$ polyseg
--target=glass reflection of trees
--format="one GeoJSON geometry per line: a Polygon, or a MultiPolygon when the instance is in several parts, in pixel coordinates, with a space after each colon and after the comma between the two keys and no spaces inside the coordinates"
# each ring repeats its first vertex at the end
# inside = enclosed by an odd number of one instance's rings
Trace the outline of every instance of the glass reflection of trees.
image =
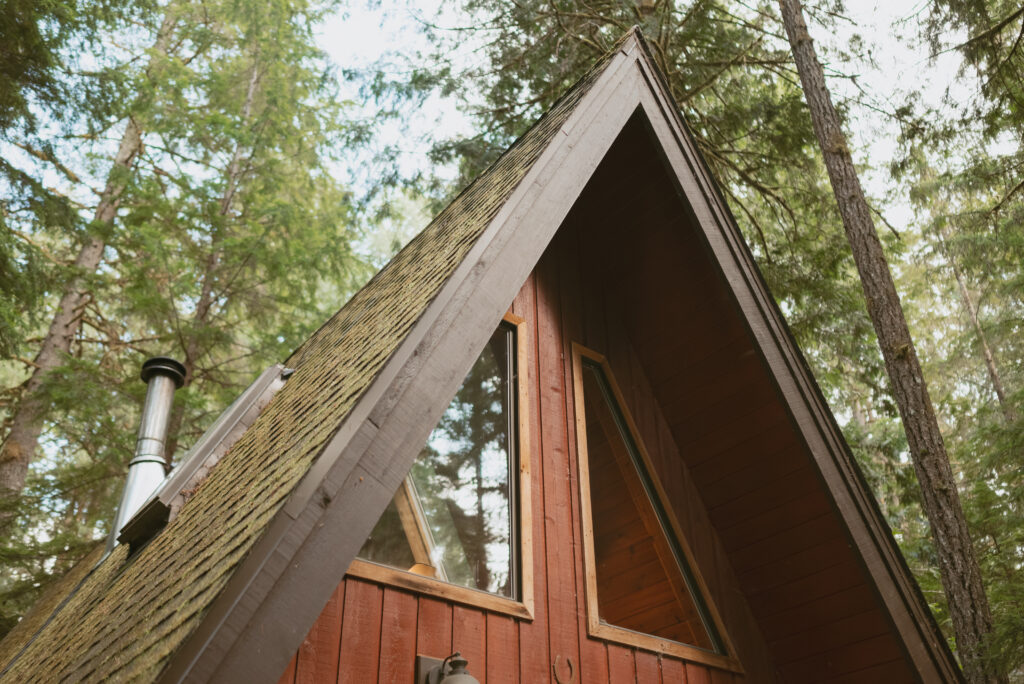
{"type": "Polygon", "coordinates": [[[413,465],[410,475],[372,532],[359,555],[363,559],[437,577],[459,585],[510,597],[514,596],[513,514],[515,504],[510,475],[514,470],[511,454],[513,419],[513,389],[514,331],[503,323],[492,336],[413,465]]]}

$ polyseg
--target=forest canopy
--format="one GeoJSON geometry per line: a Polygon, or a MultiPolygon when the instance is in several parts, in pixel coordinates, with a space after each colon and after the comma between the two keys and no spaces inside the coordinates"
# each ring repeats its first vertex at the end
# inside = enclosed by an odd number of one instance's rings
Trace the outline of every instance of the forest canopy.
{"type": "MultiPolygon", "coordinates": [[[[0,632],[8,631],[37,596],[107,534],[132,450],[144,386],[136,379],[142,359],[159,353],[179,358],[187,370],[170,428],[169,466],[264,367],[286,357],[433,213],[486,167],[633,25],[640,25],[686,122],[695,137],[952,648],[958,643],[911,447],[837,203],[778,4],[767,2],[640,0],[454,0],[441,6],[305,0],[210,1],[4,0],[0,12],[0,400],[3,445],[0,452],[0,632]],[[386,40],[380,35],[341,52],[331,31],[361,18],[364,32],[400,29],[412,39],[386,40]]],[[[988,681],[1024,681],[1024,123],[1024,10],[1010,0],[936,0],[881,28],[858,24],[870,12],[829,0],[802,7],[845,138],[841,145],[866,179],[866,198],[921,364],[991,611],[991,628],[980,652],[988,681]],[[870,75],[898,48],[910,58],[909,78],[884,92],[870,75]],[[938,64],[946,71],[939,87],[925,80],[938,64]]]]}

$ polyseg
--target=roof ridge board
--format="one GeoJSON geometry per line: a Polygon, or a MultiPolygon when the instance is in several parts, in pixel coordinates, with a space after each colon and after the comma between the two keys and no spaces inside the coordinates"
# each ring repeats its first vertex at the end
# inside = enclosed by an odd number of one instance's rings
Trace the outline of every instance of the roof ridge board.
{"type": "MultiPolygon", "coordinates": [[[[641,39],[640,44],[645,58],[642,70],[651,83],[657,82],[661,88],[651,88],[652,92],[662,94],[655,102],[667,121],[673,122],[681,131],[670,131],[680,149],[686,151],[686,162],[721,230],[723,241],[735,261],[745,265],[740,270],[750,292],[755,295],[756,305],[761,316],[769,325],[771,335],[803,401],[812,415],[816,430],[830,446],[827,450],[850,493],[858,514],[877,549],[908,613],[916,618],[912,622],[933,663],[955,681],[962,681],[962,675],[931,611],[925,608],[927,602],[903,557],[870,489],[807,362],[744,239],[736,221],[709,166],[695,145],[695,139],[674,101],[668,96],[669,90],[646,41],[641,39]],[[931,634],[921,631],[922,619],[929,625],[931,634]],[[908,590],[916,600],[907,595],[908,590]]],[[[846,516],[840,512],[845,527],[849,526],[846,516]]],[[[777,374],[771,373],[773,382],[778,386],[777,374]]],[[[826,483],[831,498],[835,498],[831,487],[826,483]]],[[[872,580],[873,588],[877,593],[881,589],[872,580]]],[[[861,564],[866,562],[862,554],[858,554],[861,564]]],[[[868,577],[875,577],[866,566],[868,577]]],[[[791,413],[795,424],[801,424],[791,413]]]]}
{"type": "MultiPolygon", "coordinates": [[[[291,573],[293,566],[307,568],[318,565],[314,563],[293,563],[287,560],[291,553],[301,552],[305,548],[307,554],[316,554],[319,550],[311,540],[320,534],[326,534],[322,518],[310,515],[311,510],[319,509],[317,516],[326,515],[325,510],[329,511],[338,506],[337,502],[343,498],[351,498],[354,493],[352,489],[345,489],[346,497],[335,496],[339,488],[345,486],[344,478],[350,478],[353,482],[358,478],[368,478],[373,480],[372,487],[382,487],[378,479],[380,475],[364,469],[358,465],[358,454],[352,454],[353,449],[364,454],[377,435],[378,429],[368,416],[360,421],[351,412],[346,418],[347,427],[341,428],[349,433],[345,438],[338,432],[327,449],[338,452],[335,456],[327,459],[323,458],[323,453],[314,466],[316,469],[327,468],[330,462],[344,468],[344,472],[339,479],[338,474],[329,472],[310,477],[308,486],[312,493],[320,492],[322,497],[308,497],[308,504],[301,509],[293,509],[290,516],[296,525],[303,527],[305,531],[294,528],[299,536],[287,542],[283,539],[275,541],[266,536],[258,542],[261,549],[254,548],[251,554],[251,567],[249,571],[241,570],[232,581],[236,583],[235,598],[231,599],[224,597],[223,611],[219,611],[219,615],[210,615],[214,622],[218,621],[222,622],[227,619],[227,612],[245,603],[245,610],[270,610],[260,604],[264,601],[274,601],[276,595],[264,595],[263,599],[252,597],[241,600],[247,586],[259,584],[265,593],[272,584],[279,590],[285,581],[280,574],[276,578],[269,576],[262,580],[258,575],[266,567],[271,572],[291,573]],[[296,551],[285,551],[282,556],[275,553],[278,544],[283,544],[296,551]],[[261,558],[268,559],[273,555],[275,559],[265,566],[261,558]],[[248,578],[241,578],[246,572],[250,573],[248,578]],[[326,484],[327,488],[321,488],[321,484],[326,484]],[[277,569],[269,568],[273,564],[277,569]]],[[[513,193],[501,203],[501,212],[512,212],[503,218],[497,215],[490,219],[486,233],[493,230],[502,230],[511,233],[513,223],[521,222],[522,216],[516,216],[516,210],[510,207],[516,203],[516,192],[538,192],[544,190],[545,184],[537,183],[535,173],[541,173],[546,167],[551,175],[555,175],[555,170],[549,168],[553,162],[544,160],[544,154],[551,153],[548,149],[553,141],[561,141],[565,138],[557,135],[561,125],[553,131],[553,136],[545,145],[545,150],[533,164],[513,193]],[[528,180],[530,176],[534,177],[533,181],[528,180]]],[[[434,335],[439,339],[444,337],[444,330],[451,330],[450,324],[439,331],[430,327],[444,317],[442,300],[450,302],[450,296],[440,294],[425,308],[425,312],[417,322],[416,327],[421,328],[418,341],[414,341],[418,334],[410,331],[404,343],[412,346],[405,353],[405,360],[424,354],[419,345],[427,335],[434,335]]],[[[192,655],[180,654],[182,661],[164,672],[162,681],[174,681],[183,676],[206,678],[224,675],[224,671],[215,669],[220,665],[216,662],[205,665],[196,662],[197,653],[191,647],[192,655]],[[196,669],[192,668],[192,663],[196,663],[196,669]]],[[[567,121],[574,117],[584,116],[581,105],[586,107],[588,115],[601,116],[611,116],[611,108],[597,106],[610,98],[610,93],[604,92],[601,84],[595,83],[592,90],[583,95],[579,102],[575,103],[567,121]],[[592,96],[601,100],[591,100],[589,104],[585,104],[592,96]]],[[[444,286],[446,288],[455,287],[452,283],[464,281],[467,274],[478,271],[477,267],[481,262],[474,255],[477,251],[470,251],[462,260],[444,286]]],[[[216,628],[207,623],[201,630],[207,636],[199,636],[199,631],[194,635],[196,639],[195,648],[201,649],[205,644],[209,644],[216,628]]],[[[635,110],[635,102],[629,99],[628,106],[624,105],[615,132],[617,133],[635,110]]],[[[633,58],[624,58],[616,70],[619,79],[624,79],[633,68],[633,58]]],[[[377,392],[378,399],[384,397],[390,390],[391,383],[382,381],[380,374],[372,383],[378,385],[377,392]]],[[[396,360],[401,354],[396,351],[387,363],[394,375],[401,371],[401,364],[396,360]]],[[[479,247],[482,251],[486,247],[496,248],[485,234],[481,236],[474,248],[479,247]]],[[[610,134],[606,146],[595,156],[594,167],[598,164],[615,136],[610,134]]],[[[331,551],[334,563],[340,563],[338,556],[341,549],[334,539],[331,551]]],[[[581,190],[589,176],[589,172],[584,179],[566,177],[566,182],[576,182],[581,190]]],[[[507,303],[502,302],[500,306],[494,302],[495,316],[499,318],[507,307],[507,303]]],[[[280,533],[286,533],[291,523],[275,523],[274,528],[280,533]]],[[[237,650],[241,648],[237,643],[215,648],[219,652],[228,649],[237,650]]],[[[242,627],[227,628],[226,634],[245,627],[249,622],[240,618],[242,627]]],[[[368,399],[370,390],[360,399],[360,403],[375,403],[368,399]]],[[[256,666],[249,658],[238,666],[256,666]]],[[[559,149],[565,150],[564,154],[570,154],[569,145],[560,145],[559,149]]],[[[382,499],[385,506],[392,492],[388,492],[382,499]]],[[[551,229],[552,236],[561,221],[560,217],[558,221],[551,229]]],[[[466,285],[473,292],[480,292],[478,287],[466,285]]],[[[284,512],[279,512],[278,520],[283,520],[285,516],[284,512]]],[[[610,79],[609,71],[604,71],[601,75],[610,79]]],[[[516,288],[522,283],[517,281],[509,286],[516,288]]],[[[373,406],[369,406],[365,413],[372,413],[373,406]]],[[[368,479],[362,486],[372,486],[368,479]]],[[[528,267],[522,277],[524,280],[529,271],[528,267]]],[[[303,584],[302,589],[307,589],[309,584],[303,584]]],[[[371,459],[370,464],[376,467],[376,463],[371,459]]],[[[254,619],[254,622],[266,623],[264,621],[254,619]]],[[[538,256],[543,248],[538,246],[538,256]]],[[[395,471],[389,470],[390,475],[394,476],[395,471]]],[[[507,245],[503,245],[500,249],[508,249],[507,245]]],[[[487,263],[495,263],[494,259],[490,259],[487,263]]],[[[301,599],[309,599],[304,594],[301,599]]],[[[514,296],[514,290],[508,297],[514,296]]],[[[489,334],[489,329],[482,334],[489,334]]],[[[410,462],[415,455],[411,454],[410,462]]],[[[517,236],[519,240],[526,238],[517,236]]],[[[290,605],[294,606],[294,599],[290,605]]],[[[305,570],[294,570],[300,572],[305,570]]]]}

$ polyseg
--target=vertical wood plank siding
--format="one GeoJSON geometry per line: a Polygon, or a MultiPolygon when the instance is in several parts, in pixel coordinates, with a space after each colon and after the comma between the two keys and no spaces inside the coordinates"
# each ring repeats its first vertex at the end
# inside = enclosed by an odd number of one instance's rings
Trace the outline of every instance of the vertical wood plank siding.
{"type": "Polygon", "coordinates": [[[344,607],[344,586],[340,585],[332,595],[316,623],[299,649],[302,665],[296,667],[295,684],[313,684],[325,681],[330,681],[337,676],[343,611],[344,607]]]}
{"type": "Polygon", "coordinates": [[[548,588],[547,594],[549,643],[552,661],[560,656],[562,660],[579,664],[579,628],[575,564],[580,561],[572,532],[577,514],[571,507],[566,414],[566,402],[572,393],[566,391],[562,333],[559,297],[559,266],[556,256],[549,250],[542,258],[536,270],[536,285],[538,346],[536,352],[539,369],[538,403],[541,415],[541,445],[545,476],[543,485],[545,502],[546,547],[548,588]]]}
{"type": "MultiPolygon", "coordinates": [[[[602,306],[585,311],[594,295],[581,275],[579,233],[573,230],[559,236],[513,302],[513,313],[526,319],[529,338],[519,342],[530,346],[530,367],[521,374],[531,386],[531,405],[527,408],[534,459],[535,619],[528,621],[412,594],[397,588],[377,586],[360,579],[346,578],[303,644],[281,682],[315,681],[319,682],[350,681],[412,682],[415,653],[443,657],[458,649],[470,660],[470,672],[485,683],[554,681],[553,668],[556,658],[562,681],[568,681],[570,659],[578,683],[631,682],[665,684],[712,680],[712,668],[587,637],[580,533],[574,408],[572,398],[571,342],[609,339],[602,306]],[[341,663],[337,678],[300,679],[296,673],[324,672],[324,663],[341,663]],[[339,600],[344,606],[343,616],[338,614],[339,600]]],[[[665,480],[667,485],[679,486],[677,476],[665,480]]],[[[635,382],[630,381],[631,392],[636,393],[635,382]]]]}
{"type": "Polygon", "coordinates": [[[519,341],[529,345],[528,366],[526,373],[520,373],[521,379],[525,378],[530,389],[531,404],[526,408],[529,423],[530,453],[535,455],[532,469],[533,513],[535,612],[533,621],[519,621],[519,652],[515,655],[519,663],[520,682],[526,684],[537,681],[546,681],[549,677],[549,664],[552,659],[549,648],[547,620],[547,579],[545,550],[547,546],[544,521],[548,515],[544,488],[547,466],[540,457],[541,417],[539,394],[539,366],[536,351],[538,344],[536,283],[536,273],[532,273],[513,301],[513,313],[525,320],[527,325],[528,339],[519,341]]]}
{"type": "MultiPolygon", "coordinates": [[[[338,681],[342,684],[359,684],[366,682],[378,681],[383,591],[379,586],[364,581],[346,581],[342,637],[340,643],[340,651],[338,681]]],[[[300,666],[304,656],[300,648],[299,659],[300,666]]]]}
{"type": "Polygon", "coordinates": [[[418,618],[418,603],[415,595],[385,587],[382,608],[380,657],[379,660],[379,679],[383,682],[410,681],[413,676],[416,647],[416,638],[418,618]]]}
{"type": "Polygon", "coordinates": [[[753,339],[673,184],[667,180],[642,126],[632,126],[619,138],[512,303],[512,312],[525,320],[529,362],[519,371],[531,394],[522,419],[528,422],[531,460],[534,605],[533,620],[485,611],[350,577],[344,580],[280,681],[328,681],[335,662],[338,682],[411,682],[415,653],[442,658],[459,649],[470,659],[470,672],[484,683],[569,682],[570,664],[577,683],[737,684],[759,682],[907,682],[916,680],[895,631],[853,550],[805,445],[785,409],[753,339]],[[588,636],[582,547],[571,350],[575,341],[605,355],[676,516],[742,674],[588,636]]]}

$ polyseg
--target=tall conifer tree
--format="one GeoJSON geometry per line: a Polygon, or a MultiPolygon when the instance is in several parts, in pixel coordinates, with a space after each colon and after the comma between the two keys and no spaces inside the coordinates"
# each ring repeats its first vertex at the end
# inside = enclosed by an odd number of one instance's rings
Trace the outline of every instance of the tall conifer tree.
{"type": "Polygon", "coordinates": [[[894,395],[898,405],[921,489],[923,508],[929,520],[938,555],[939,566],[957,640],[957,647],[969,682],[1006,682],[985,662],[984,643],[992,628],[992,620],[977,558],[946,449],[895,285],[844,135],[809,34],[799,0],[780,0],[781,12],[817,136],[863,286],[866,302],[879,342],[894,395]]]}
{"type": "MultiPolygon", "coordinates": [[[[36,360],[25,382],[9,389],[7,444],[25,443],[18,459],[4,456],[16,475],[7,481],[9,527],[0,542],[5,567],[0,576],[0,618],[9,625],[52,573],[60,573],[106,531],[131,452],[144,385],[138,380],[138,366],[147,355],[171,354],[188,365],[188,387],[177,396],[173,460],[262,368],[284,357],[344,299],[365,271],[349,246],[354,236],[346,190],[334,179],[330,166],[347,124],[327,61],[315,46],[313,29],[334,3],[281,0],[253,3],[216,0],[199,4],[171,0],[147,18],[148,34],[139,26],[105,35],[80,84],[97,72],[109,73],[123,96],[118,106],[99,110],[54,138],[49,161],[26,155],[25,172],[42,178],[58,164],[68,171],[59,189],[77,213],[81,231],[57,234],[42,223],[25,221],[21,233],[52,251],[59,284],[49,299],[58,312],[50,331],[24,344],[36,360]]],[[[3,364],[4,378],[15,377],[16,359],[3,364]]]]}
{"type": "MultiPolygon", "coordinates": [[[[135,160],[142,148],[142,133],[138,121],[140,113],[128,110],[121,139],[110,167],[105,186],[95,207],[87,235],[78,250],[71,267],[70,276],[63,287],[58,304],[32,364],[31,374],[23,388],[20,399],[10,416],[8,429],[0,448],[0,533],[11,518],[10,511],[25,485],[29,465],[35,456],[47,407],[43,387],[46,377],[63,363],[81,326],[83,310],[88,295],[85,279],[98,268],[135,160]]],[[[170,5],[157,32],[147,73],[156,66],[155,61],[166,58],[176,18],[174,5],[170,5]]]]}

